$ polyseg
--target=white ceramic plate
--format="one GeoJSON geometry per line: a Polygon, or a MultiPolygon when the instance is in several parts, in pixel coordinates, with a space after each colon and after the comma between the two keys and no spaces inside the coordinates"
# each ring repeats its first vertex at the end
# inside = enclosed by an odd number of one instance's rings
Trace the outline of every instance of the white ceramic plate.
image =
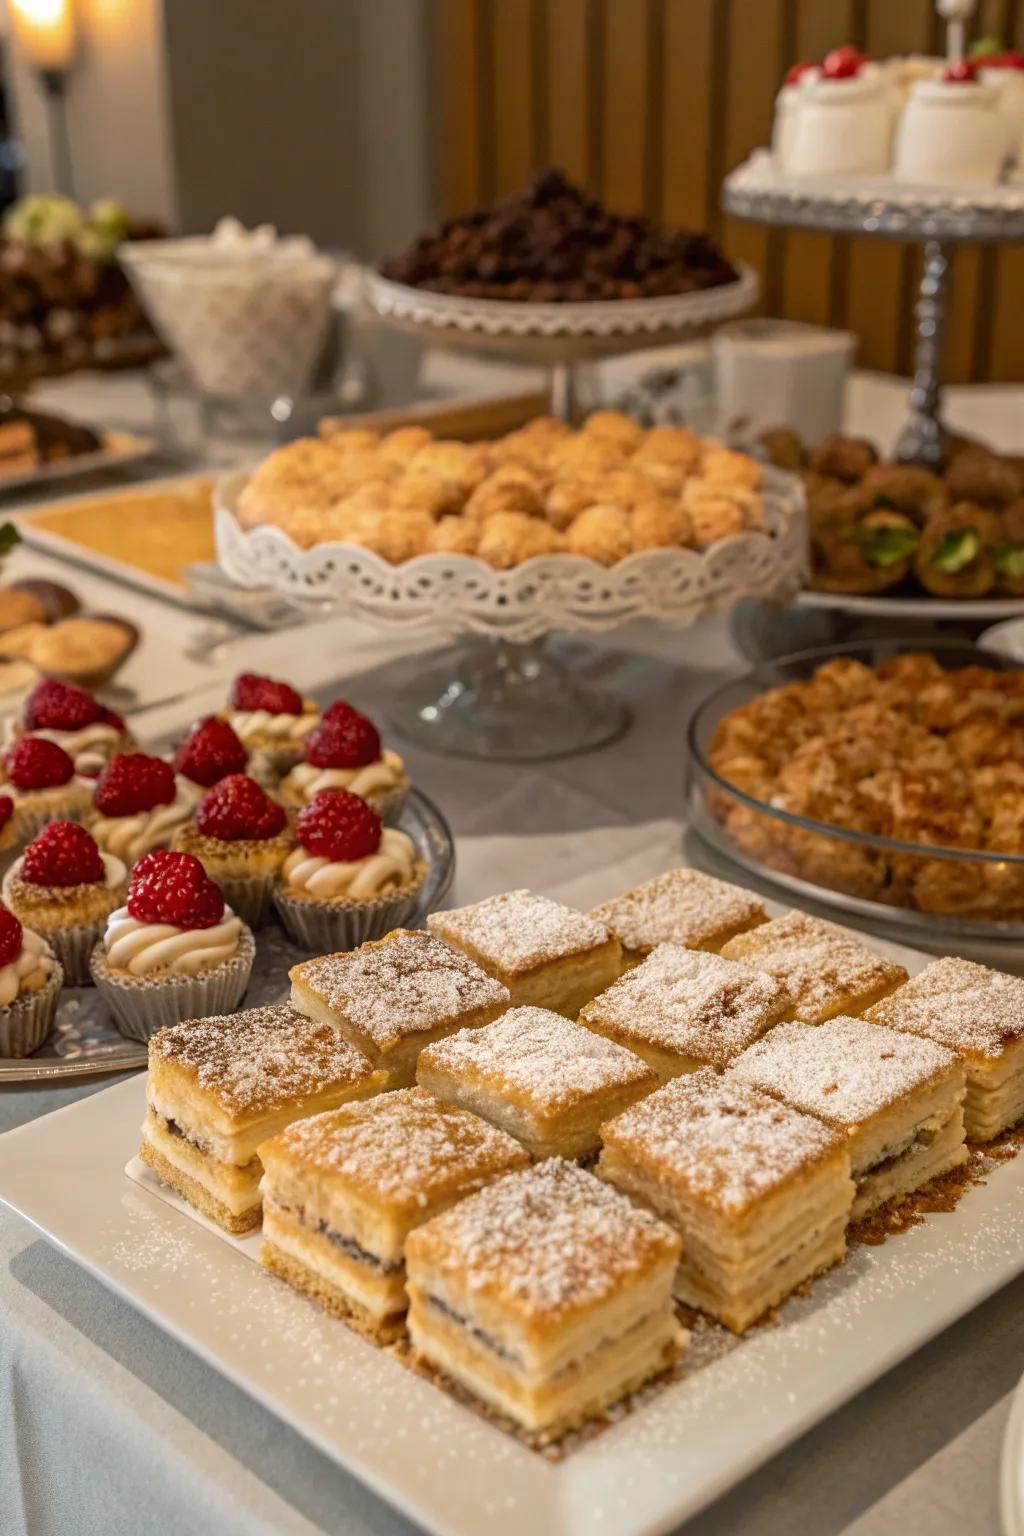
{"type": "Polygon", "coordinates": [[[1004,1536],[1024,1536],[1024,1378],[1014,1396],[1003,1444],[1000,1480],[1000,1505],[1004,1536]]]}
{"type": "Polygon", "coordinates": [[[864,617],[946,619],[994,623],[1024,615],[1024,600],[1010,597],[985,599],[942,599],[930,596],[896,597],[883,593],[872,595],[833,593],[804,589],[796,600],[797,606],[805,608],[843,612],[864,617]]]}
{"type": "MultiPolygon", "coordinates": [[[[879,1248],[856,1247],[842,1266],[781,1310],[779,1325],[758,1330],[730,1351],[709,1359],[556,1465],[540,1458],[396,1363],[259,1269],[253,1260],[254,1239],[237,1244],[178,1207],[174,1199],[125,1178],[124,1166],[136,1151],[144,1106],[144,1080],[138,1076],[0,1137],[0,1199],[69,1256],[408,1516],[444,1536],[524,1536],[657,1536],[692,1514],[1024,1269],[1019,1217],[1024,1193],[1024,1158],[1000,1164],[949,1213],[937,1215],[879,1248]]],[[[880,945],[916,970],[925,960],[918,953],[880,945]]]]}

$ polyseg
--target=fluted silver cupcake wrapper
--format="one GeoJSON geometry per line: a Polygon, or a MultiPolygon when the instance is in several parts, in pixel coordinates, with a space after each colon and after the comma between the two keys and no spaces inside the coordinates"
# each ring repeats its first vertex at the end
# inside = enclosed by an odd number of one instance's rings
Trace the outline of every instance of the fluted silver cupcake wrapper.
{"type": "MultiPolygon", "coordinates": [[[[93,922],[47,931],[43,935],[63,968],[66,986],[87,986],[91,984],[90,959],[97,942],[102,939],[108,919],[104,916],[93,922]]],[[[28,926],[33,926],[29,917],[28,926]]]]}
{"type": "Polygon", "coordinates": [[[6,1007],[0,1007],[0,1057],[24,1058],[30,1055],[43,1044],[53,1028],[60,994],[64,981],[64,973],[58,964],[45,985],[34,992],[21,995],[6,1007]]]}
{"type": "Polygon", "coordinates": [[[278,887],[274,893],[274,903],[289,937],[298,945],[314,953],[331,953],[351,950],[370,940],[379,938],[407,921],[415,909],[419,886],[405,891],[401,895],[384,896],[368,901],[347,903],[307,900],[291,897],[278,887]]]}
{"type": "Polygon", "coordinates": [[[396,825],[407,800],[410,786],[405,781],[402,785],[393,790],[369,796],[369,802],[384,824],[390,826],[396,825]]]}
{"type": "Polygon", "coordinates": [[[246,928],[236,955],[194,976],[134,977],[109,969],[102,945],[98,944],[93,951],[91,967],[95,985],[109,1008],[119,1031],[128,1037],[145,1043],[158,1029],[186,1020],[230,1013],[240,1005],[249,981],[255,955],[255,944],[251,933],[246,928]]]}
{"type": "Polygon", "coordinates": [[[52,821],[64,820],[81,823],[85,820],[91,805],[91,798],[79,799],[64,805],[49,805],[37,808],[26,806],[24,802],[16,803],[13,822],[19,853],[52,821]]]}
{"type": "Polygon", "coordinates": [[[263,746],[252,749],[246,771],[253,778],[268,792],[274,791],[284,776],[304,760],[304,744],[263,746]]]}
{"type": "Polygon", "coordinates": [[[226,902],[238,916],[253,929],[263,926],[271,912],[273,889],[276,877],[275,870],[259,874],[239,876],[228,876],[219,872],[211,873],[222,893],[226,902]]]}

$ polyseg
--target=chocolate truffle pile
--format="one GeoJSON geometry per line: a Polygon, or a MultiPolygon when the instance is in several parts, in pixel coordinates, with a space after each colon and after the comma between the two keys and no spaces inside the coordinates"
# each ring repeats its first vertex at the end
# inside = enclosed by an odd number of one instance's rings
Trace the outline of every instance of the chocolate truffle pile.
{"type": "Polygon", "coordinates": [[[445,221],[437,231],[420,236],[408,251],[381,264],[382,275],[404,285],[465,297],[535,302],[571,302],[633,299],[681,294],[736,281],[737,273],[706,234],[666,228],[643,217],[613,214],[556,170],[541,172],[519,192],[492,205],[445,221]]]}

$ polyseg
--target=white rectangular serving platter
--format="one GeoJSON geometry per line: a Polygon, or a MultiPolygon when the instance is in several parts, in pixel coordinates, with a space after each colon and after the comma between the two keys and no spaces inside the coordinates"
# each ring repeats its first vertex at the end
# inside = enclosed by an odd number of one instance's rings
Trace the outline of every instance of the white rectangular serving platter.
{"type": "MultiPolygon", "coordinates": [[[[844,1264],[781,1309],[778,1324],[757,1329],[730,1351],[709,1359],[556,1464],[542,1459],[382,1353],[257,1267],[257,1239],[229,1239],[166,1191],[156,1192],[139,1164],[124,1172],[137,1149],[144,1110],[144,1078],[139,1075],[0,1137],[0,1200],[111,1289],[412,1519],[445,1536],[658,1536],[691,1515],[1024,1269],[1024,1157],[1000,1164],[949,1213],[936,1214],[881,1247],[855,1246],[844,1264]]],[[[889,944],[877,945],[916,971],[927,957],[889,944]]]]}
{"type": "Polygon", "coordinates": [[[16,491],[31,490],[51,483],[72,479],[104,470],[117,469],[142,460],[152,455],[158,447],[157,441],[153,438],[129,432],[111,430],[100,433],[100,446],[94,450],[45,463],[34,469],[0,477],[0,495],[16,491]]]}

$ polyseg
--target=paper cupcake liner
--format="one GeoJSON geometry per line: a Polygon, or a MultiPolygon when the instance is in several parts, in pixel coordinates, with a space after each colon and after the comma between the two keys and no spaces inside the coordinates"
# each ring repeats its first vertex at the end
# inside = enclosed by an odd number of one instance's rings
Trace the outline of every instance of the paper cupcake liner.
{"type": "Polygon", "coordinates": [[[278,886],[274,892],[274,904],[289,937],[298,945],[314,953],[331,953],[354,949],[363,943],[380,937],[404,924],[414,912],[422,880],[415,887],[362,902],[346,902],[318,901],[290,896],[278,886]]]}
{"type": "Polygon", "coordinates": [[[246,771],[253,778],[268,792],[275,790],[283,777],[304,760],[304,743],[259,746],[252,749],[246,771]]]}
{"type": "Polygon", "coordinates": [[[34,992],[22,994],[6,1007],[0,1007],[0,1057],[24,1058],[30,1055],[43,1044],[53,1027],[64,976],[61,966],[57,965],[45,985],[34,992]]]}
{"type": "MultiPolygon", "coordinates": [[[[92,922],[79,924],[61,929],[44,930],[38,929],[49,944],[63,968],[66,986],[86,986],[91,985],[90,960],[94,947],[102,937],[106,927],[107,914],[92,922]]],[[[27,925],[32,926],[31,917],[27,925]]]]}
{"type": "Polygon", "coordinates": [[[367,798],[370,804],[385,825],[393,826],[397,823],[408,797],[410,785],[407,780],[392,790],[384,791],[379,794],[372,794],[367,798]]]}
{"type": "Polygon", "coordinates": [[[108,967],[102,944],[97,944],[92,954],[91,967],[93,981],[110,1010],[119,1031],[128,1038],[145,1042],[159,1029],[186,1020],[230,1013],[238,1008],[248,984],[255,955],[255,944],[251,933],[245,929],[236,955],[194,976],[169,975],[138,978],[108,967]]]}
{"type": "Polygon", "coordinates": [[[263,926],[270,914],[276,871],[272,870],[257,874],[233,876],[210,870],[210,874],[220,889],[228,906],[246,923],[253,929],[263,926]]]}
{"type": "Polygon", "coordinates": [[[91,794],[84,799],[74,798],[66,805],[53,804],[35,808],[16,802],[13,819],[15,834],[20,853],[50,822],[60,820],[83,822],[91,809],[91,794]]]}

